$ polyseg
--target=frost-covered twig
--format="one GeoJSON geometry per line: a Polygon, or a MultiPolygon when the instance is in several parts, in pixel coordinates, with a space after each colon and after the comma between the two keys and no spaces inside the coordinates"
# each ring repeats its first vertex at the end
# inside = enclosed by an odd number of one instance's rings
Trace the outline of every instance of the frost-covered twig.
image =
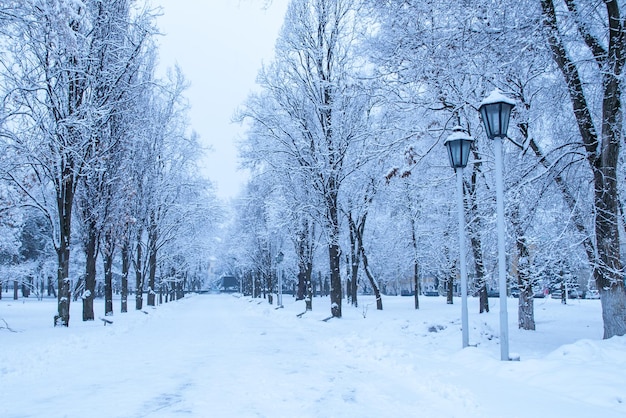
{"type": "Polygon", "coordinates": [[[3,327],[0,323],[0,329],[6,329],[10,331],[11,332],[18,332],[9,327],[8,323],[2,318],[0,318],[0,319],[4,324],[4,326],[3,327]]]}
{"type": "Polygon", "coordinates": [[[371,304],[370,302],[369,304],[365,304],[363,307],[363,311],[362,314],[365,319],[367,315],[368,308],[371,304]]]}

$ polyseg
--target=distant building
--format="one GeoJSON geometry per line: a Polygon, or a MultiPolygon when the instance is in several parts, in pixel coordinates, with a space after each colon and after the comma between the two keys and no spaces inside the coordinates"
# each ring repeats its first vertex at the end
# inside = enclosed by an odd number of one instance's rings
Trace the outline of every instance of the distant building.
{"type": "Polygon", "coordinates": [[[234,276],[222,276],[218,282],[218,290],[223,293],[234,293],[240,291],[240,284],[238,279],[234,276]]]}

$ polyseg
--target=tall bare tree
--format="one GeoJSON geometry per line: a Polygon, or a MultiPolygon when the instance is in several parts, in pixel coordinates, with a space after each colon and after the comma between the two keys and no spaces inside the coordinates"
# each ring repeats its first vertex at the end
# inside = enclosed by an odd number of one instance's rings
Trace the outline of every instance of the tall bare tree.
{"type": "Polygon", "coordinates": [[[552,0],[540,0],[547,40],[551,48],[554,60],[561,72],[570,97],[572,109],[584,150],[586,160],[593,176],[595,229],[595,248],[592,264],[596,285],[601,295],[604,330],[604,338],[626,334],[626,293],[624,287],[624,269],[620,258],[619,201],[617,168],[623,133],[622,85],[624,64],[626,59],[626,32],[620,2],[613,0],[604,1],[601,8],[593,2],[579,2],[568,0],[556,3],[552,0]],[[595,105],[592,90],[597,87],[600,93],[600,105],[595,105]],[[577,36],[572,39],[572,29],[576,31],[577,36]],[[588,57],[594,65],[590,69],[588,57]]]}
{"type": "MultiPolygon", "coordinates": [[[[105,51],[120,50],[121,45],[114,46],[105,22],[121,22],[106,12],[126,2],[122,0],[106,3],[96,0],[82,2],[66,1],[29,0],[20,3],[13,16],[11,28],[12,36],[6,44],[10,55],[3,70],[7,96],[11,101],[5,109],[10,122],[6,124],[5,141],[21,158],[20,167],[28,167],[38,187],[26,184],[16,177],[12,179],[46,215],[53,229],[54,244],[57,253],[58,309],[54,324],[68,326],[71,285],[69,274],[69,263],[74,203],[80,180],[102,154],[97,149],[98,131],[106,121],[126,86],[129,55],[121,54],[116,61],[105,51]]],[[[137,47],[132,42],[124,42],[123,47],[137,47]]]]}
{"type": "Polygon", "coordinates": [[[292,170],[298,171],[309,188],[314,191],[320,204],[312,215],[323,222],[329,258],[331,316],[342,317],[342,289],[340,271],[341,252],[340,247],[340,192],[345,179],[364,161],[356,157],[364,148],[365,139],[364,122],[368,109],[367,92],[358,85],[356,77],[358,67],[354,48],[358,35],[357,28],[359,21],[355,18],[358,2],[353,0],[297,0],[290,3],[276,48],[276,58],[273,64],[261,72],[259,79],[263,92],[249,100],[241,116],[253,122],[243,151],[244,157],[257,163],[257,168],[282,173],[292,170]]]}

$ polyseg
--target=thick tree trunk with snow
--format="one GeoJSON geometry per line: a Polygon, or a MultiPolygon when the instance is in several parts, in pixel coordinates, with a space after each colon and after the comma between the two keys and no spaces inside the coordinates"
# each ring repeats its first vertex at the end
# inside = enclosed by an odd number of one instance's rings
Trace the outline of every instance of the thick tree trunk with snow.
{"type": "Polygon", "coordinates": [[[70,253],[69,249],[69,245],[61,244],[57,250],[57,256],[58,264],[57,271],[58,293],[57,299],[58,301],[58,311],[55,317],[55,326],[69,326],[70,312],[71,285],[69,277],[69,257],[70,253]]]}
{"type": "Polygon", "coordinates": [[[594,270],[594,277],[601,297],[604,328],[604,338],[626,335],[626,294],[624,284],[624,276],[620,258],[619,234],[617,201],[618,196],[616,176],[617,156],[605,156],[612,161],[610,167],[606,167],[602,170],[597,170],[595,185],[596,189],[596,238],[599,263],[594,270]]]}
{"type": "Polygon", "coordinates": [[[88,232],[88,237],[85,248],[85,288],[81,297],[83,301],[83,321],[94,321],[93,302],[96,295],[96,232],[90,229],[88,232]]]}
{"type": "Polygon", "coordinates": [[[340,273],[340,252],[339,245],[335,243],[331,243],[328,247],[329,253],[329,261],[331,276],[330,284],[331,316],[339,318],[342,316],[342,293],[340,273]]]}
{"type": "Polygon", "coordinates": [[[327,220],[328,224],[330,241],[328,246],[330,275],[330,290],[331,316],[339,318],[342,316],[342,289],[340,271],[340,260],[341,254],[339,244],[339,229],[337,185],[332,177],[329,186],[330,189],[326,196],[327,213],[328,217],[327,220]]]}
{"type": "Polygon", "coordinates": [[[474,262],[476,284],[478,289],[479,303],[479,313],[489,312],[489,305],[487,289],[487,284],[485,278],[484,264],[482,256],[482,241],[473,233],[470,240],[474,262]]]}
{"type": "Polygon", "coordinates": [[[517,275],[517,286],[519,291],[518,306],[518,328],[526,330],[535,330],[534,307],[534,296],[531,252],[525,234],[525,229],[520,216],[520,199],[513,199],[510,212],[510,219],[513,231],[515,235],[515,240],[517,255],[514,265],[514,269],[517,275]]]}
{"type": "Polygon", "coordinates": [[[57,194],[58,223],[59,231],[59,241],[56,249],[58,262],[57,271],[58,293],[58,311],[54,321],[55,326],[69,326],[70,312],[71,288],[71,282],[69,276],[70,244],[72,210],[73,206],[75,181],[71,162],[67,162],[68,166],[63,171],[63,179],[58,182],[59,190],[57,194]]]}
{"type": "Polygon", "coordinates": [[[529,330],[535,330],[533,289],[531,276],[529,271],[530,263],[530,254],[525,240],[523,236],[518,235],[516,242],[518,253],[518,260],[517,267],[519,296],[518,315],[518,325],[520,329],[529,330]]]}
{"type": "MultiPolygon", "coordinates": [[[[96,221],[88,218],[86,228],[86,239],[84,244],[85,260],[85,285],[83,293],[81,296],[83,304],[83,321],[95,320],[94,311],[94,303],[96,283],[96,273],[97,245],[98,233],[96,227],[96,221]]],[[[86,214],[87,218],[90,215],[86,214]]]]}

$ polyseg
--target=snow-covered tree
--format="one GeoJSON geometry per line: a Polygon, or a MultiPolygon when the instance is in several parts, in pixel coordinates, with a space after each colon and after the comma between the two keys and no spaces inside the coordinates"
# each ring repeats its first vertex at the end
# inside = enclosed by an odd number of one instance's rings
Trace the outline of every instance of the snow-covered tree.
{"type": "Polygon", "coordinates": [[[601,295],[605,338],[626,334],[626,292],[624,288],[623,268],[620,253],[618,161],[623,134],[622,84],[626,53],[625,44],[626,30],[622,10],[623,5],[618,1],[605,1],[602,7],[586,2],[541,0],[542,19],[546,29],[546,37],[556,63],[563,77],[570,98],[571,108],[580,136],[581,149],[593,177],[595,246],[594,254],[590,256],[596,285],[601,295]]]}
{"type": "Polygon", "coordinates": [[[289,171],[298,173],[302,180],[317,196],[313,200],[320,202],[313,216],[321,215],[328,251],[330,274],[331,315],[341,318],[342,290],[340,268],[341,259],[340,240],[340,197],[342,185],[347,177],[354,173],[363,162],[357,155],[365,151],[366,132],[363,128],[369,105],[367,90],[359,83],[358,70],[363,62],[358,59],[355,49],[359,34],[358,2],[353,0],[327,1],[296,0],[289,4],[283,28],[276,45],[276,57],[273,63],[261,72],[258,79],[263,91],[249,99],[241,116],[251,121],[251,127],[243,151],[244,158],[263,162],[263,167],[281,174],[289,171]]]}
{"type": "Polygon", "coordinates": [[[11,36],[7,43],[7,58],[4,62],[5,111],[4,140],[20,159],[15,164],[32,172],[36,181],[35,187],[29,187],[16,177],[10,179],[25,191],[32,200],[47,216],[53,228],[53,235],[58,261],[58,311],[55,322],[60,325],[68,326],[71,285],[69,274],[73,206],[80,180],[103,153],[97,149],[99,129],[105,124],[123,95],[132,67],[131,63],[142,41],[151,30],[149,17],[137,20],[133,33],[137,35],[108,36],[129,23],[129,16],[123,12],[116,15],[117,8],[124,9],[126,1],[104,2],[100,1],[30,0],[21,3],[13,15],[10,27],[6,30],[11,36]]]}

